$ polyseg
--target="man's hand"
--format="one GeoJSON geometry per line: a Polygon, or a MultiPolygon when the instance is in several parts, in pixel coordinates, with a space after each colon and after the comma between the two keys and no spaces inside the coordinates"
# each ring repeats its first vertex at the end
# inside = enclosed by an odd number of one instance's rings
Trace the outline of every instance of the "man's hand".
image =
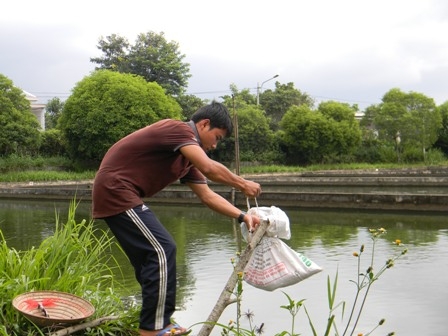
{"type": "Polygon", "coordinates": [[[249,233],[253,233],[260,224],[260,218],[256,216],[248,214],[247,213],[244,217],[244,222],[249,232],[249,233]]]}
{"type": "Polygon", "coordinates": [[[246,180],[245,179],[245,184],[243,189],[240,190],[245,194],[246,197],[256,197],[260,196],[261,192],[261,188],[260,184],[252,181],[246,180]]]}

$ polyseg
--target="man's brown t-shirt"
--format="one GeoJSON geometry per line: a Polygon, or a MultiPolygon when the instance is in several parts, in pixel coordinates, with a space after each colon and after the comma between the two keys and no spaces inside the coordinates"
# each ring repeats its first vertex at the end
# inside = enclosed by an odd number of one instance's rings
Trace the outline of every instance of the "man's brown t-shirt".
{"type": "Polygon", "coordinates": [[[142,203],[142,198],[152,196],[170,184],[179,179],[183,182],[207,183],[206,179],[200,171],[193,166],[181,153],[179,149],[186,145],[200,145],[195,125],[191,122],[187,123],[175,120],[165,119],[134,132],[115,143],[108,151],[104,157],[95,178],[93,189],[93,218],[103,218],[115,215],[130,209],[142,203]]]}

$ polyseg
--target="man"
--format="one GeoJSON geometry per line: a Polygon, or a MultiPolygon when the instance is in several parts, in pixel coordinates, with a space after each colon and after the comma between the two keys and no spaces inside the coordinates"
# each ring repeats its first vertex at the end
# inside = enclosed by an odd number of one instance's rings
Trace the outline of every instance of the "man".
{"type": "Polygon", "coordinates": [[[241,211],[208,187],[207,179],[231,186],[241,191],[248,197],[258,197],[262,190],[258,183],[244,179],[234,174],[223,165],[211,159],[206,155],[206,151],[215,149],[220,140],[231,134],[233,127],[230,115],[224,105],[215,102],[198,109],[189,122],[165,119],[141,129],[125,137],[112,146],[105,155],[95,178],[93,189],[93,217],[104,219],[127,255],[135,270],[135,275],[142,288],[142,308],[140,316],[140,335],[147,336],[186,335],[189,331],[184,328],[171,324],[170,319],[175,310],[176,290],[176,248],[174,240],[149,208],[143,203],[142,198],[152,196],[170,184],[180,179],[181,183],[188,185],[204,204],[214,211],[246,223],[249,230],[254,230],[259,223],[259,219],[241,211]]]}

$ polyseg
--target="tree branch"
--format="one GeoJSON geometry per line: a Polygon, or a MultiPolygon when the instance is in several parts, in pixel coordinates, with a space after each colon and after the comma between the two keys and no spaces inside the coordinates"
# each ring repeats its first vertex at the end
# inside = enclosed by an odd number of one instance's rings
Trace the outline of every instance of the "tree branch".
{"type": "Polygon", "coordinates": [[[105,321],[110,320],[115,320],[119,318],[118,316],[106,316],[94,320],[75,325],[59,330],[56,332],[49,335],[52,336],[61,336],[70,335],[76,332],[87,328],[96,326],[101,324],[105,321]]]}
{"type": "Polygon", "coordinates": [[[216,304],[209,316],[207,320],[203,325],[197,336],[209,336],[214,326],[219,319],[223,311],[229,304],[234,302],[234,300],[230,300],[230,297],[233,292],[238,280],[238,273],[243,272],[255,248],[258,244],[265,233],[270,221],[266,220],[262,220],[259,226],[245,250],[240,256],[239,260],[235,267],[216,304]]]}

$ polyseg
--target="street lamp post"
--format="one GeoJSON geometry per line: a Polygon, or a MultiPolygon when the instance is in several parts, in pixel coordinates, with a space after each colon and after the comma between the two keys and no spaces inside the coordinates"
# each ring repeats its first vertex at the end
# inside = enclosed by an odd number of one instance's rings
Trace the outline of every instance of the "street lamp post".
{"type": "Polygon", "coordinates": [[[259,105],[259,98],[263,85],[267,82],[278,77],[279,75],[277,74],[272,77],[262,82],[260,86],[258,82],[257,85],[257,105],[259,105]]]}

